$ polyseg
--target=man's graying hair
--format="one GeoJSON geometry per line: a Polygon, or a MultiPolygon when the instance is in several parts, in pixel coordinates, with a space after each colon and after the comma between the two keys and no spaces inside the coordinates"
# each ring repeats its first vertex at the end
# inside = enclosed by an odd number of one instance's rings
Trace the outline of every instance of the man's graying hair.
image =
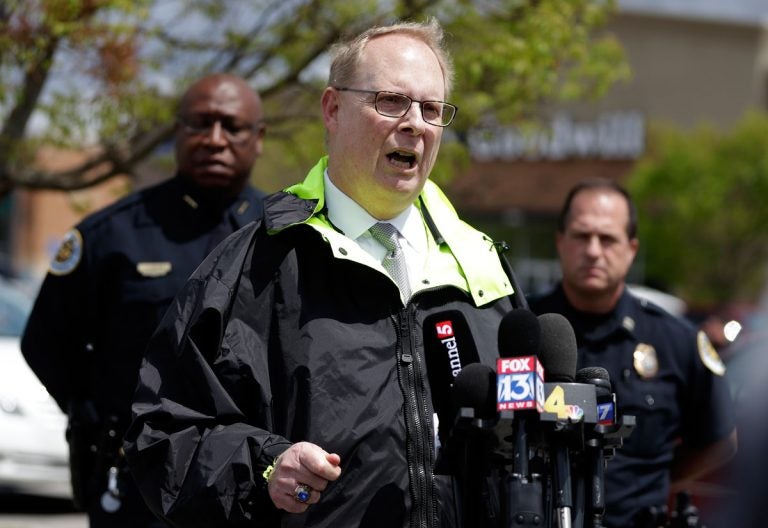
{"type": "MultiPolygon", "coordinates": [[[[367,30],[350,40],[335,44],[331,50],[333,58],[328,81],[328,86],[335,87],[349,87],[359,80],[357,76],[361,53],[370,40],[386,35],[396,34],[407,35],[423,42],[430,47],[435,54],[443,73],[446,99],[450,93],[453,85],[454,71],[452,61],[443,43],[443,31],[436,18],[431,18],[427,23],[401,22],[385,26],[375,26],[367,30]]],[[[376,88],[366,86],[361,88],[371,89],[376,88]]]]}
{"type": "Polygon", "coordinates": [[[627,190],[613,180],[602,178],[594,178],[581,181],[574,186],[569,192],[566,198],[558,219],[557,228],[560,233],[564,233],[569,220],[570,211],[573,199],[580,192],[588,190],[603,190],[617,193],[625,199],[628,207],[628,219],[626,230],[629,239],[634,239],[637,235],[637,223],[638,223],[636,207],[632,199],[627,190]]]}

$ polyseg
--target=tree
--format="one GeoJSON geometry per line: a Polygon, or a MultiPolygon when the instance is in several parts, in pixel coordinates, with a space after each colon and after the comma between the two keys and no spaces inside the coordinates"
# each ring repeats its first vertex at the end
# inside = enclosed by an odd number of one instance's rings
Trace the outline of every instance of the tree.
{"type": "Polygon", "coordinates": [[[730,301],[754,302],[763,290],[768,263],[768,210],[763,203],[768,191],[768,115],[750,112],[729,132],[719,132],[705,124],[691,133],[658,125],[652,129],[648,153],[629,177],[628,186],[636,199],[640,216],[640,234],[646,278],[671,286],[694,307],[712,308],[730,301]]]}
{"type": "Polygon", "coordinates": [[[323,148],[318,100],[330,45],[344,35],[388,20],[439,17],[448,34],[456,64],[458,85],[452,100],[462,109],[452,130],[457,141],[446,145],[442,164],[447,174],[467,154],[461,140],[465,131],[483,117],[507,121],[530,114],[540,102],[599,95],[615,81],[629,76],[619,45],[611,36],[598,32],[613,8],[613,0],[356,0],[156,0],[5,0],[0,5],[0,198],[16,187],[74,190],[88,187],[119,174],[132,174],[137,164],[172,136],[175,102],[190,80],[211,71],[230,71],[251,80],[264,99],[269,124],[268,173],[300,175],[323,148]],[[30,162],[37,148],[43,143],[90,149],[85,162],[66,171],[48,172],[30,162]],[[45,125],[36,130],[30,127],[33,117],[45,125]]]}

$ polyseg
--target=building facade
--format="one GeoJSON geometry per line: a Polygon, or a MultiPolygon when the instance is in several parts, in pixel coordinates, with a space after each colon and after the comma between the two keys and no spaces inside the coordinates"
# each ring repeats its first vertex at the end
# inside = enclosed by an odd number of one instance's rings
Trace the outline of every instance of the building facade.
{"type": "MultiPolygon", "coordinates": [[[[614,86],[607,95],[595,103],[552,107],[542,117],[540,129],[529,135],[512,125],[473,131],[468,136],[472,162],[468,170],[453,181],[447,192],[463,215],[512,247],[510,253],[525,289],[536,292],[547,287],[560,276],[554,246],[555,217],[569,187],[585,177],[607,177],[623,183],[645,152],[650,124],[663,123],[687,129],[706,123],[722,129],[731,128],[748,110],[768,110],[768,3],[739,0],[729,2],[626,0],[619,2],[620,9],[607,28],[622,44],[634,76],[631,81],[614,86]]],[[[634,279],[642,281],[642,254],[633,270],[634,279]]]]}

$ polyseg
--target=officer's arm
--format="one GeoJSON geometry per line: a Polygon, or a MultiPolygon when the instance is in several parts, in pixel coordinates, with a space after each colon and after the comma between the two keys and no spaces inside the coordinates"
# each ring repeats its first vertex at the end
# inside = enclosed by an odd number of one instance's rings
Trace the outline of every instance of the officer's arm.
{"type": "Polygon", "coordinates": [[[21,340],[21,350],[28,364],[64,412],[68,412],[69,405],[73,399],[83,397],[80,393],[87,385],[84,381],[88,372],[86,354],[86,340],[84,326],[87,319],[87,309],[88,275],[85,264],[78,260],[58,273],[48,273],[40,289],[21,340]]]}
{"type": "Polygon", "coordinates": [[[724,464],[734,456],[737,450],[737,433],[735,428],[728,436],[703,448],[695,449],[690,449],[682,445],[676,450],[672,471],[672,492],[682,491],[693,481],[700,477],[709,473],[724,464]]]}

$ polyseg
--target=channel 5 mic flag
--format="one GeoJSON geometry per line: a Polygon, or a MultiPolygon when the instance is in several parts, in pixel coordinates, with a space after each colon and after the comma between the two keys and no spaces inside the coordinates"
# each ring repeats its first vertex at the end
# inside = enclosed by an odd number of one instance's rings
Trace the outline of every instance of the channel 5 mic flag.
{"type": "Polygon", "coordinates": [[[497,411],[535,409],[539,412],[543,412],[544,398],[544,369],[536,356],[526,356],[522,357],[504,357],[497,359],[497,411]]]}

